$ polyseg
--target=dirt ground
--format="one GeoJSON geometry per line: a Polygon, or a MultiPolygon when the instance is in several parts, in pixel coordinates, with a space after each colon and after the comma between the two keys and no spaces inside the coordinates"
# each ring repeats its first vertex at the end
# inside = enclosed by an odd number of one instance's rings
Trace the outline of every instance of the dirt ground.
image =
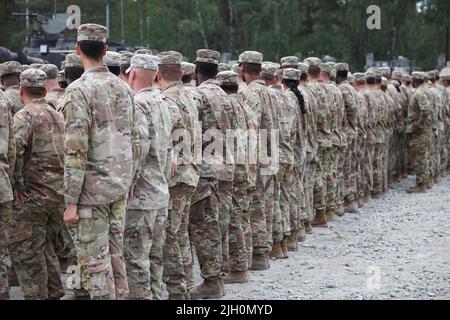
{"type": "MultiPolygon", "coordinates": [[[[301,245],[300,250],[284,260],[272,261],[270,270],[260,272],[251,272],[250,282],[242,285],[227,285],[224,299],[241,300],[258,299],[354,299],[450,299],[450,192],[450,177],[443,180],[426,194],[409,195],[405,192],[406,188],[414,183],[414,178],[410,177],[390,189],[382,199],[372,200],[357,214],[347,214],[331,223],[329,229],[314,229],[314,233],[301,245]]],[[[12,299],[22,299],[20,288],[14,287],[12,291],[12,299]]]]}

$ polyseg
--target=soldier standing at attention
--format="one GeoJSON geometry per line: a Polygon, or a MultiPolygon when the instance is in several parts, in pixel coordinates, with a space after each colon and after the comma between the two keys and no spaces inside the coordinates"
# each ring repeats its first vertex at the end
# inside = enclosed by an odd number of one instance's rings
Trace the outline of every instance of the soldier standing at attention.
{"type": "Polygon", "coordinates": [[[139,134],[134,125],[134,108],[132,95],[122,80],[112,75],[103,63],[103,58],[106,52],[107,28],[94,24],[84,24],[78,28],[77,51],[86,71],[81,78],[71,84],[66,90],[65,149],[64,191],[66,207],[64,219],[69,224],[78,223],[78,232],[80,243],[77,254],[79,258],[85,259],[90,283],[89,290],[92,299],[120,299],[128,297],[128,288],[125,261],[123,254],[123,236],[126,205],[129,191],[137,174],[139,154],[139,134]]]}
{"type": "Polygon", "coordinates": [[[64,209],[62,192],[63,180],[63,165],[64,135],[62,115],[47,104],[45,99],[46,91],[45,87],[46,75],[42,70],[31,69],[21,73],[20,84],[20,96],[25,107],[16,114],[14,119],[17,161],[14,172],[14,187],[16,209],[9,226],[8,235],[8,247],[19,282],[26,299],[58,299],[65,295],[60,276],[60,266],[54,250],[52,235],[52,230],[59,228],[64,209]]]}
{"type": "Polygon", "coordinates": [[[14,135],[14,125],[13,118],[11,113],[10,106],[4,96],[3,92],[0,90],[0,300],[9,300],[9,291],[8,274],[9,260],[7,250],[7,240],[6,231],[11,215],[11,206],[13,198],[12,186],[13,172],[15,164],[16,154],[16,149],[14,135]]]}
{"type": "Polygon", "coordinates": [[[11,61],[0,64],[0,75],[1,83],[4,88],[4,94],[5,98],[10,100],[12,104],[12,116],[14,116],[19,110],[23,108],[23,104],[21,101],[19,93],[20,74],[22,71],[22,67],[20,63],[15,61],[11,61]]]}
{"type": "Polygon", "coordinates": [[[47,92],[46,99],[49,104],[57,111],[58,102],[64,94],[65,90],[60,88],[58,80],[58,70],[56,66],[52,64],[44,64],[40,66],[39,65],[39,69],[45,72],[47,76],[46,86],[47,92]]]}

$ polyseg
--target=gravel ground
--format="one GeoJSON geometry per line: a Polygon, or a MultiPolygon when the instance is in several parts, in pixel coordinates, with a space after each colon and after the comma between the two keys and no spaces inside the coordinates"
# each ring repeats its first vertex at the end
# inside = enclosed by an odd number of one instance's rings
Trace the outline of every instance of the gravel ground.
{"type": "MultiPolygon", "coordinates": [[[[296,253],[291,253],[289,259],[272,261],[270,270],[259,272],[251,272],[250,282],[242,285],[227,285],[225,299],[237,300],[246,299],[354,299],[450,299],[450,251],[448,247],[450,243],[450,193],[450,177],[443,180],[426,194],[410,195],[405,192],[406,188],[414,184],[412,176],[390,189],[382,199],[370,201],[358,214],[347,214],[331,223],[329,229],[314,229],[314,234],[309,236],[296,253]]],[[[16,287],[12,289],[12,299],[22,299],[20,288],[16,287]]]]}

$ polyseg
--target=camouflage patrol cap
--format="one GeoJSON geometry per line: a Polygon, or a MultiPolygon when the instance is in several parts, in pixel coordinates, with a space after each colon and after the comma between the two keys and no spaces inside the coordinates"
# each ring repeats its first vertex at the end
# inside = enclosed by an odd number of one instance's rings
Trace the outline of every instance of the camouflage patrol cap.
{"type": "Polygon", "coordinates": [[[428,74],[428,78],[431,80],[436,80],[439,75],[439,71],[435,70],[431,70],[433,71],[429,71],[428,74]]]}
{"type": "Polygon", "coordinates": [[[283,70],[283,79],[298,81],[300,80],[302,72],[300,70],[292,68],[287,68],[283,70]]]}
{"type": "Polygon", "coordinates": [[[234,64],[232,67],[232,71],[238,74],[240,73],[240,65],[238,64],[234,64]]]}
{"type": "Polygon", "coordinates": [[[330,76],[331,79],[336,79],[337,75],[337,73],[336,69],[332,69],[330,76]]]}
{"type": "Polygon", "coordinates": [[[182,59],[183,57],[181,53],[174,51],[167,51],[165,52],[160,52],[162,53],[158,54],[158,57],[160,60],[159,64],[162,65],[181,65],[182,59]]]}
{"type": "Polygon", "coordinates": [[[448,67],[444,68],[443,68],[440,73],[439,76],[441,80],[450,81],[450,68],[448,67]]]}
{"type": "Polygon", "coordinates": [[[323,63],[319,65],[321,66],[320,67],[321,71],[327,73],[331,75],[332,71],[332,67],[324,63],[323,63]]]}
{"type": "Polygon", "coordinates": [[[21,65],[19,62],[15,61],[9,61],[0,65],[0,76],[2,76],[15,73],[21,73],[22,71],[21,65]]]}
{"type": "Polygon", "coordinates": [[[373,72],[376,79],[381,78],[382,78],[382,74],[380,70],[377,68],[378,69],[374,69],[373,72]]]}
{"type": "Polygon", "coordinates": [[[289,56],[281,58],[281,67],[284,68],[291,68],[298,69],[298,65],[299,61],[298,57],[294,56],[289,56]]]}
{"type": "MultiPolygon", "coordinates": [[[[350,72],[348,72],[348,81],[351,83],[353,83],[354,79],[354,77],[352,73],[350,72]]],[[[333,73],[335,70],[337,69],[333,69],[333,73]]]]}
{"type": "Polygon", "coordinates": [[[201,49],[196,52],[197,57],[195,61],[196,62],[209,63],[218,65],[219,63],[220,57],[220,53],[216,51],[208,49],[201,49]]]}
{"type": "Polygon", "coordinates": [[[196,66],[195,65],[195,64],[190,63],[186,62],[182,62],[181,64],[181,68],[183,72],[184,75],[191,75],[195,73],[196,66]]]}
{"type": "Polygon", "coordinates": [[[402,74],[403,74],[401,71],[397,70],[395,71],[393,71],[391,77],[392,80],[399,80],[399,82],[402,78],[402,74]]]}
{"type": "Polygon", "coordinates": [[[384,77],[382,77],[382,80],[381,85],[383,86],[387,86],[388,84],[388,79],[384,77]]]}
{"type": "Polygon", "coordinates": [[[365,77],[366,81],[368,79],[375,79],[376,76],[374,72],[370,70],[369,70],[365,73],[365,77]]]}
{"type": "Polygon", "coordinates": [[[239,64],[244,63],[257,64],[261,65],[263,61],[263,54],[259,52],[255,51],[244,51],[239,57],[239,64]]]}
{"type": "Polygon", "coordinates": [[[277,76],[277,72],[280,68],[281,66],[278,64],[271,62],[263,62],[261,66],[261,71],[260,75],[264,77],[272,77],[272,78],[277,76]]]}
{"type": "Polygon", "coordinates": [[[39,69],[42,64],[40,63],[32,63],[30,66],[30,67],[35,69],[39,69]]]}
{"type": "Polygon", "coordinates": [[[232,71],[223,71],[218,73],[216,78],[220,83],[220,85],[235,85],[237,84],[237,80],[238,74],[232,71]]]}
{"type": "Polygon", "coordinates": [[[218,71],[220,72],[227,71],[231,71],[231,66],[229,64],[223,63],[219,63],[218,67],[218,71]]]}
{"type": "Polygon", "coordinates": [[[153,55],[153,54],[152,50],[144,48],[136,50],[134,54],[142,54],[153,55]]]}
{"type": "Polygon", "coordinates": [[[305,64],[308,65],[308,68],[312,66],[320,67],[321,63],[321,60],[319,58],[315,57],[308,57],[310,58],[306,58],[304,61],[305,64]]]}
{"type": "Polygon", "coordinates": [[[120,59],[121,57],[119,53],[117,52],[111,51],[107,51],[104,58],[104,64],[109,67],[119,67],[120,65],[120,59]]]}
{"type": "Polygon", "coordinates": [[[378,69],[383,77],[389,78],[389,77],[391,73],[391,68],[389,67],[382,67],[378,68],[378,69]]]}
{"type": "Polygon", "coordinates": [[[21,68],[21,72],[22,72],[31,68],[31,66],[26,64],[24,65],[22,65],[21,68]]]}
{"type": "Polygon", "coordinates": [[[67,54],[65,58],[65,68],[75,67],[79,68],[83,68],[83,66],[79,57],[77,54],[67,54]]]}
{"type": "Polygon", "coordinates": [[[43,64],[36,68],[43,71],[46,73],[48,81],[49,80],[53,80],[58,78],[58,67],[52,64],[43,64]]]}
{"type": "Polygon", "coordinates": [[[398,87],[402,84],[397,80],[392,80],[391,82],[394,86],[398,87]]]}
{"type": "Polygon", "coordinates": [[[160,63],[160,58],[152,55],[142,54],[135,54],[131,59],[130,66],[126,71],[126,73],[130,73],[134,68],[141,69],[156,71],[158,71],[158,66],[160,63]]]}
{"type": "Polygon", "coordinates": [[[135,55],[133,53],[126,51],[121,51],[120,53],[119,51],[120,57],[120,66],[129,66],[131,62],[131,58],[135,55]]]}
{"type": "Polygon", "coordinates": [[[416,71],[411,74],[412,79],[415,80],[425,80],[426,76],[424,72],[422,72],[416,71]]]}
{"type": "Polygon", "coordinates": [[[31,69],[25,71],[21,73],[20,78],[20,85],[23,87],[45,88],[47,77],[44,71],[43,71],[39,69],[35,69],[31,68],[31,69]]]}
{"type": "Polygon", "coordinates": [[[298,68],[301,72],[306,74],[307,72],[308,74],[308,70],[309,68],[307,64],[301,62],[298,64],[298,68]]]}
{"type": "Polygon", "coordinates": [[[333,68],[335,68],[333,67],[337,64],[334,62],[329,61],[331,62],[326,62],[326,64],[333,68]]]}
{"type": "Polygon", "coordinates": [[[101,25],[90,23],[86,23],[88,24],[83,24],[79,26],[77,33],[77,41],[92,41],[106,43],[107,41],[107,28],[101,25]]]}
{"type": "Polygon", "coordinates": [[[411,75],[407,74],[403,74],[402,77],[402,81],[408,82],[412,81],[412,79],[411,75]]]}
{"type": "Polygon", "coordinates": [[[339,72],[340,71],[347,71],[348,73],[349,69],[349,65],[346,63],[337,63],[334,65],[334,69],[339,72]]]}
{"type": "Polygon", "coordinates": [[[360,84],[365,82],[366,77],[364,73],[354,73],[353,75],[354,81],[360,84]]]}

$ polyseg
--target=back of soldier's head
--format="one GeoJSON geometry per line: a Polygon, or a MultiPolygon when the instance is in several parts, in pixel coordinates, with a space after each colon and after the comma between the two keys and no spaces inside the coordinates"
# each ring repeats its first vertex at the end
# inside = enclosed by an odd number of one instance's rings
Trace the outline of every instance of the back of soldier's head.
{"type": "Polygon", "coordinates": [[[77,33],[77,46],[80,50],[82,54],[86,56],[89,59],[96,61],[100,61],[106,53],[107,48],[106,44],[107,38],[107,29],[103,26],[95,24],[87,23],[89,24],[84,24],[79,27],[77,33]]]}

